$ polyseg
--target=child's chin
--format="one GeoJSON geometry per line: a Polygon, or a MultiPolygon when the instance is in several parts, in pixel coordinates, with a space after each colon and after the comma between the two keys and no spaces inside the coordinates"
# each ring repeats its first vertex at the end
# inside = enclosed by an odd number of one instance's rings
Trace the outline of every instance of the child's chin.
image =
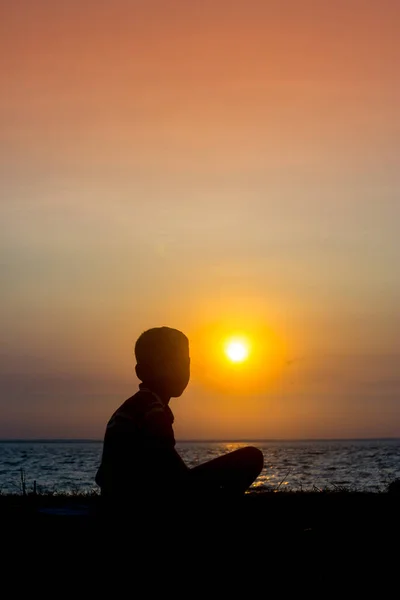
{"type": "Polygon", "coordinates": [[[176,388],[171,395],[171,397],[180,397],[183,393],[185,389],[186,385],[184,388],[176,388]]]}

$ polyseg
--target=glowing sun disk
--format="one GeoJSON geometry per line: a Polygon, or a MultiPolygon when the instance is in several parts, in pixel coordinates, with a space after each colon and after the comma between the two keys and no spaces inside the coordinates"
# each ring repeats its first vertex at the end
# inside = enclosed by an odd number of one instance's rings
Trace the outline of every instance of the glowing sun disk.
{"type": "Polygon", "coordinates": [[[248,347],[246,343],[240,340],[231,340],[226,344],[225,352],[229,360],[233,362],[242,362],[247,359],[249,352],[248,347]]]}

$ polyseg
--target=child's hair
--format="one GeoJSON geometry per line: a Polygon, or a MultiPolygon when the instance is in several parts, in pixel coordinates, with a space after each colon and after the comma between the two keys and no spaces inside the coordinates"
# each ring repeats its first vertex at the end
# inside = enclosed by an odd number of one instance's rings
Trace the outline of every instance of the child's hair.
{"type": "Polygon", "coordinates": [[[140,365],[145,365],[150,366],[162,362],[166,359],[178,357],[188,350],[189,342],[188,338],[180,331],[176,329],[164,326],[149,329],[143,332],[136,341],[134,351],[137,363],[140,365]]]}

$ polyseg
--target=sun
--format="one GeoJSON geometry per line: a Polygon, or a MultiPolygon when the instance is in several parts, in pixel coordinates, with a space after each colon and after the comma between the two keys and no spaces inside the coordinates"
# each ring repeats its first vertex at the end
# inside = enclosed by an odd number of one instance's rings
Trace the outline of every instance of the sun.
{"type": "Polygon", "coordinates": [[[239,339],[230,339],[225,346],[225,353],[228,359],[232,362],[236,363],[240,363],[244,361],[248,358],[249,354],[249,347],[246,341],[239,339]]]}

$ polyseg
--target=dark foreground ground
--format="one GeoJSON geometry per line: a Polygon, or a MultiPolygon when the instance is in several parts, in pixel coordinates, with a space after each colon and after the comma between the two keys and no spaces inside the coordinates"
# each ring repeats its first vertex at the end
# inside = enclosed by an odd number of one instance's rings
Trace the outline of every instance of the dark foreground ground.
{"type": "Polygon", "coordinates": [[[251,493],[236,501],[178,503],[167,507],[155,494],[152,500],[143,507],[132,507],[129,515],[116,508],[108,517],[103,514],[99,497],[71,496],[0,496],[0,522],[2,558],[11,559],[11,566],[19,565],[20,570],[38,563],[45,573],[60,571],[66,580],[76,577],[79,571],[92,579],[93,584],[112,581],[138,581],[143,578],[142,585],[161,587],[188,585],[192,591],[188,596],[199,596],[201,586],[222,586],[226,596],[238,591],[237,586],[248,585],[252,595],[260,593],[273,583],[281,582],[284,589],[297,589],[301,594],[322,585],[324,595],[343,594],[343,586],[353,585],[353,591],[379,584],[381,597],[385,586],[391,586],[397,595],[400,551],[400,495],[387,493],[311,492],[251,493]],[[264,582],[259,591],[260,580],[264,582]]]}
{"type": "Polygon", "coordinates": [[[146,534],[147,530],[170,530],[177,538],[195,534],[209,538],[224,536],[241,536],[253,543],[262,538],[272,543],[284,540],[311,539],[321,542],[340,540],[344,543],[353,539],[369,539],[374,537],[383,541],[389,539],[400,546],[400,494],[351,492],[272,492],[250,493],[239,499],[208,502],[200,499],[194,502],[178,501],[168,505],[161,501],[156,493],[144,506],[130,506],[123,512],[121,507],[117,507],[105,517],[99,496],[29,495],[0,495],[0,526],[3,533],[10,531],[16,533],[21,531],[56,543],[72,537],[90,543],[90,537],[100,531],[102,535],[128,529],[138,538],[146,534]]]}

